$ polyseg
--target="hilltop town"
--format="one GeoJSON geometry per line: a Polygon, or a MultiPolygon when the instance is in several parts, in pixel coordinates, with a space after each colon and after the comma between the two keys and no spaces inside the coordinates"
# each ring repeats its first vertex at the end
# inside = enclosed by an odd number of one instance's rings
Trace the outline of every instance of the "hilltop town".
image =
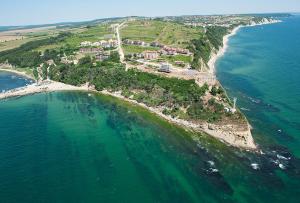
{"type": "MultiPolygon", "coordinates": [[[[251,135],[249,124],[245,118],[227,96],[224,90],[217,80],[214,71],[214,63],[229,36],[238,26],[274,22],[271,18],[244,15],[238,16],[189,16],[156,18],[134,17],[112,19],[93,22],[78,26],[51,28],[52,32],[42,37],[39,30],[32,32],[40,38],[27,40],[28,32],[23,36],[18,33],[16,40],[18,44],[7,50],[0,52],[0,68],[23,70],[32,75],[43,88],[30,87],[33,92],[35,88],[40,92],[51,81],[61,82],[59,86],[63,83],[79,87],[85,85],[88,89],[112,95],[139,104],[176,124],[201,132],[205,132],[234,146],[250,149],[256,149],[255,144],[251,135]],[[19,42],[20,36],[27,41],[23,43],[19,42]]],[[[16,91],[0,96],[5,99],[7,95],[17,95],[16,91]]],[[[1,46],[6,46],[7,42],[3,42],[1,46]]],[[[22,88],[22,94],[27,91],[22,88]]]]}

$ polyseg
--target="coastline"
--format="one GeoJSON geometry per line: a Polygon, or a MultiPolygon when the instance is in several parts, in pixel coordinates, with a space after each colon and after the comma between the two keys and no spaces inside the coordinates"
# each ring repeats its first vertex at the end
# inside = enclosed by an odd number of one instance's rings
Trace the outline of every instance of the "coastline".
{"type": "Polygon", "coordinates": [[[259,23],[254,23],[254,22],[248,25],[240,25],[231,30],[229,34],[225,35],[223,38],[223,46],[217,51],[212,53],[209,61],[207,64],[209,68],[208,72],[216,76],[216,63],[220,57],[222,57],[226,52],[229,46],[228,43],[229,43],[229,39],[238,33],[239,30],[244,27],[251,27],[264,25],[269,24],[279,23],[283,21],[277,20],[265,20],[259,23]]]}
{"type": "MultiPolygon", "coordinates": [[[[35,83],[27,86],[11,90],[6,92],[0,93],[0,100],[6,99],[14,97],[20,97],[40,93],[46,92],[63,91],[82,91],[98,93],[105,95],[108,95],[141,107],[173,124],[175,124],[189,131],[192,131],[200,133],[205,133],[211,136],[228,145],[247,150],[257,150],[257,147],[251,135],[250,129],[248,126],[247,130],[243,129],[239,129],[239,127],[231,125],[220,126],[203,122],[201,124],[168,116],[162,113],[162,109],[150,107],[143,103],[140,103],[134,100],[125,97],[121,95],[121,92],[109,92],[105,90],[101,91],[97,91],[88,87],[88,84],[78,87],[62,83],[49,80],[41,82],[40,84],[35,83]]],[[[14,69],[13,73],[18,73],[20,72],[14,69]]],[[[194,140],[197,140],[196,136],[194,140]]]]}
{"type": "Polygon", "coordinates": [[[26,73],[27,72],[22,72],[17,70],[5,68],[0,68],[0,71],[13,73],[27,78],[35,81],[35,79],[31,76],[26,73]]]}
{"type": "Polygon", "coordinates": [[[150,107],[143,103],[140,103],[134,100],[125,97],[121,95],[121,92],[109,92],[105,90],[100,92],[96,91],[93,91],[102,94],[111,96],[138,106],[142,107],[171,123],[179,126],[189,131],[193,131],[199,133],[205,133],[213,137],[226,144],[231,146],[248,150],[256,151],[257,147],[251,134],[251,129],[248,123],[247,130],[241,129],[239,131],[238,127],[231,125],[226,125],[221,127],[217,125],[211,124],[204,122],[200,124],[197,124],[189,121],[171,117],[162,113],[161,109],[157,108],[150,107]]]}
{"type": "Polygon", "coordinates": [[[237,26],[228,34],[223,37],[223,45],[216,53],[212,53],[212,54],[209,61],[207,65],[208,65],[209,69],[209,73],[213,74],[214,76],[216,73],[216,63],[218,59],[224,55],[228,48],[229,39],[233,36],[236,35],[240,28],[244,27],[242,26],[237,26]]]}
{"type": "MultiPolygon", "coordinates": [[[[173,124],[175,124],[185,129],[201,133],[205,133],[211,136],[216,138],[220,141],[235,147],[247,150],[257,151],[257,147],[251,133],[251,127],[246,117],[247,127],[242,128],[237,125],[216,125],[205,122],[199,123],[193,123],[193,122],[176,118],[163,114],[161,109],[157,108],[150,107],[143,103],[140,103],[134,100],[122,96],[120,92],[109,92],[105,90],[100,92],[98,91],[89,89],[87,85],[79,87],[49,80],[38,85],[35,83],[22,88],[17,89],[13,90],[0,94],[0,99],[6,99],[12,97],[18,97],[33,94],[45,92],[64,91],[86,91],[98,93],[111,96],[131,103],[142,107],[162,118],[173,124]]],[[[257,26],[261,25],[277,23],[281,21],[273,20],[275,21],[264,21],[260,23],[253,23],[249,25],[242,26],[238,26],[231,30],[231,32],[223,37],[223,46],[216,52],[212,52],[210,59],[207,65],[209,66],[209,73],[215,76],[216,74],[216,63],[218,59],[224,55],[228,48],[228,44],[230,37],[236,35],[239,30],[243,27],[257,26]]],[[[0,68],[0,71],[5,71],[10,72],[21,75],[28,78],[33,79],[32,77],[23,72],[17,70],[0,68]]]]}
{"type": "Polygon", "coordinates": [[[29,95],[46,92],[63,91],[88,91],[88,87],[87,86],[75,87],[77,86],[68,85],[63,83],[47,80],[49,81],[44,81],[40,83],[39,84],[35,83],[22,87],[14,89],[4,92],[0,93],[0,100],[2,100],[15,97],[20,97],[24,96],[29,95]]]}

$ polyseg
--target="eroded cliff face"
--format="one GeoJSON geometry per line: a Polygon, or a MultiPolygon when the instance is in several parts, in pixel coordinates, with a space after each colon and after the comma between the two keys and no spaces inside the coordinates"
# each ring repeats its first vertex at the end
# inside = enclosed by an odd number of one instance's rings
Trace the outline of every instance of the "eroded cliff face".
{"type": "Polygon", "coordinates": [[[245,125],[231,124],[223,125],[215,124],[211,124],[205,123],[200,126],[201,129],[208,134],[225,142],[233,146],[241,148],[254,150],[258,148],[257,147],[252,136],[250,125],[245,125]]]}

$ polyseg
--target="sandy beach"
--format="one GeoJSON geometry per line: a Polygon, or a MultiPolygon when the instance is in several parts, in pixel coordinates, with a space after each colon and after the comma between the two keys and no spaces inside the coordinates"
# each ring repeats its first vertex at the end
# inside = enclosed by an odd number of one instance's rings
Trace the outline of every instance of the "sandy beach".
{"type": "Polygon", "coordinates": [[[223,37],[223,47],[218,50],[217,53],[213,53],[208,63],[209,68],[209,72],[212,74],[215,74],[216,70],[215,65],[218,59],[225,54],[225,53],[228,48],[228,44],[230,37],[234,36],[242,26],[239,26],[235,28],[229,34],[223,37]]]}
{"type": "Polygon", "coordinates": [[[209,69],[209,73],[214,74],[216,74],[216,63],[218,59],[224,55],[228,48],[228,44],[229,40],[232,36],[236,35],[239,30],[240,29],[244,27],[260,26],[261,25],[272,24],[282,22],[279,20],[275,20],[267,21],[269,20],[265,20],[260,23],[254,23],[254,22],[249,25],[242,26],[238,26],[233,29],[229,34],[224,36],[223,39],[223,47],[220,48],[216,53],[212,53],[212,54],[209,61],[207,65],[208,65],[209,69]]]}
{"type": "Polygon", "coordinates": [[[64,91],[88,91],[88,87],[86,86],[78,87],[58,82],[52,81],[48,80],[50,81],[44,81],[38,84],[36,83],[23,87],[15,89],[0,93],[0,100],[3,99],[5,99],[13,97],[19,97],[23,96],[28,95],[45,92],[64,91]]]}

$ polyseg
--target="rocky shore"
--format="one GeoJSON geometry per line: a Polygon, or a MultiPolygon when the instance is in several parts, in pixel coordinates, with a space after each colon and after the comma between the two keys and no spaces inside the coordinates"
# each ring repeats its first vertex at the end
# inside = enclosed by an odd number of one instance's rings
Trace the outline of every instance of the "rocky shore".
{"type": "MultiPolygon", "coordinates": [[[[206,122],[198,123],[193,123],[193,122],[176,118],[163,114],[161,108],[154,108],[125,97],[121,95],[121,92],[115,92],[101,91],[102,94],[109,95],[129,102],[140,106],[147,109],[152,112],[170,122],[180,126],[186,129],[192,130],[198,132],[203,132],[216,138],[232,146],[244,149],[255,150],[257,149],[257,147],[251,133],[251,129],[249,124],[247,120],[247,125],[231,124],[225,124],[221,125],[215,124],[211,124],[206,122]]],[[[96,92],[98,91],[88,89],[88,86],[84,86],[78,87],[57,82],[48,80],[43,82],[39,84],[34,84],[24,87],[2,93],[0,93],[0,99],[6,99],[6,98],[23,96],[32,94],[44,92],[63,91],[92,91],[96,92]]],[[[208,63],[209,69],[209,74],[215,75],[215,64],[218,59],[225,53],[228,47],[228,42],[230,37],[235,35],[239,29],[244,26],[238,26],[231,31],[228,35],[224,36],[223,41],[223,47],[217,51],[212,53],[210,59],[208,63]]],[[[280,22],[278,21],[267,21],[269,20],[258,23],[253,23],[247,26],[254,26],[280,22]]],[[[4,71],[8,71],[22,75],[28,77],[26,74],[15,70],[10,70],[5,69],[4,71]]]]}
{"type": "Polygon", "coordinates": [[[198,132],[203,133],[203,132],[220,140],[232,146],[237,147],[243,149],[254,150],[258,149],[255,143],[251,133],[251,129],[249,124],[246,126],[242,126],[237,124],[225,125],[221,125],[211,124],[204,122],[200,124],[176,118],[166,115],[162,113],[162,109],[150,107],[145,104],[132,100],[121,95],[121,92],[109,92],[105,90],[100,93],[118,98],[145,108],[150,111],[163,118],[171,123],[178,125],[188,130],[192,130],[198,132]]]}
{"type": "MultiPolygon", "coordinates": [[[[100,92],[100,93],[118,98],[142,107],[150,111],[172,123],[180,126],[186,129],[191,130],[198,132],[204,132],[230,145],[241,148],[255,150],[256,146],[253,139],[251,135],[250,128],[245,129],[241,129],[241,126],[235,125],[228,125],[224,126],[209,124],[205,122],[198,124],[188,121],[176,118],[166,115],[162,113],[162,109],[150,107],[145,104],[132,100],[121,95],[121,92],[109,92],[105,90],[100,92]]],[[[99,92],[90,88],[86,85],[79,87],[73,86],[58,82],[47,80],[49,81],[44,81],[38,84],[36,83],[23,87],[0,93],[0,99],[6,99],[14,97],[19,97],[38,93],[60,91],[86,91],[99,92]]],[[[18,73],[16,70],[14,73],[18,73]]]]}

